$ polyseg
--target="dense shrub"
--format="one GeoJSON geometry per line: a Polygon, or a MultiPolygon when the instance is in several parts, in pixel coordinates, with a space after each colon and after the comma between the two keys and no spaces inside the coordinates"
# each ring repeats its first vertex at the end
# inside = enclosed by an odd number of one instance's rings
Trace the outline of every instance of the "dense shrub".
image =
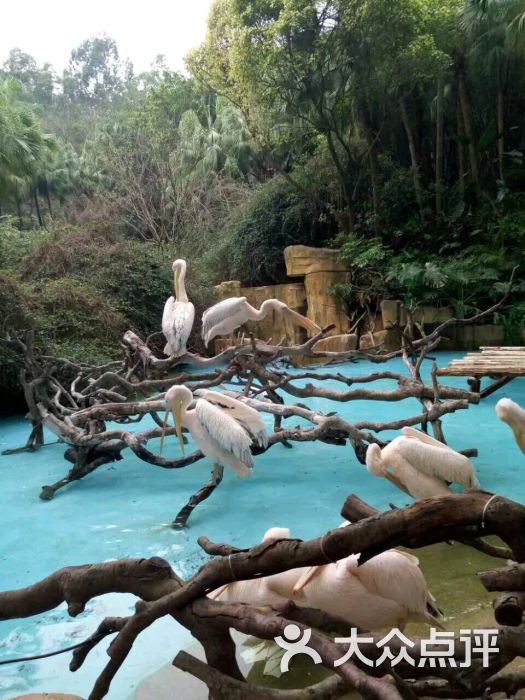
{"type": "Polygon", "coordinates": [[[323,228],[314,209],[304,196],[294,189],[281,177],[275,177],[264,185],[256,189],[243,207],[235,212],[217,237],[217,243],[204,258],[204,266],[210,270],[217,281],[228,279],[240,280],[243,284],[251,286],[286,282],[286,272],[282,250],[287,246],[297,244],[311,245],[322,241],[323,228]]]}
{"type": "MultiPolygon", "coordinates": [[[[0,226],[0,337],[21,335],[33,329],[37,346],[49,353],[80,361],[101,363],[121,356],[119,341],[124,331],[129,328],[144,336],[160,331],[163,306],[168,296],[173,293],[172,261],[182,254],[172,246],[159,246],[126,237],[113,227],[92,224],[84,227],[58,226],[48,231],[34,231],[20,232],[8,225],[0,226]]],[[[204,309],[216,300],[210,281],[189,261],[187,283],[188,295],[195,305],[197,319],[190,345],[200,349],[200,326],[198,321],[204,309]]],[[[14,353],[3,343],[0,347],[0,387],[16,404],[20,391],[14,353]]],[[[159,349],[165,344],[159,340],[159,349]]]]}

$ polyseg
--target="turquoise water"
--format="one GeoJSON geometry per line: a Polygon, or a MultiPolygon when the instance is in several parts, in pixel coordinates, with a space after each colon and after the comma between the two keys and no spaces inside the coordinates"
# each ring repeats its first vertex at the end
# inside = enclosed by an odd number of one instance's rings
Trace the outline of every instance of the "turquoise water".
{"type": "MultiPolygon", "coordinates": [[[[309,538],[341,523],[340,510],[346,496],[352,491],[379,508],[407,504],[407,497],[385,480],[373,476],[358,462],[351,447],[294,442],[293,450],[277,446],[256,458],[253,478],[242,481],[227,470],[220,489],[194,511],[189,528],[181,532],[172,530],[169,525],[177,511],[208,477],[211,465],[206,459],[181,470],[164,470],[143,463],[127,450],[122,461],[101,467],[98,471],[58,492],[54,500],[45,503],[38,498],[41,486],[58,480],[67,470],[62,445],[49,445],[36,454],[22,454],[0,457],[0,511],[3,525],[0,546],[0,590],[28,585],[61,567],[124,557],[164,556],[182,577],[190,576],[207,558],[195,542],[202,533],[215,540],[247,546],[259,541],[267,528],[278,525],[290,527],[293,536],[309,538]]],[[[508,396],[525,406],[525,379],[517,379],[479,405],[443,418],[447,442],[456,449],[479,448],[479,457],[474,460],[482,487],[525,502],[525,483],[522,477],[525,458],[514,442],[510,429],[495,417],[494,406],[499,397],[508,396]]],[[[45,652],[73,644],[89,635],[104,616],[128,614],[135,598],[113,594],[92,601],[81,616],[70,620],[64,606],[36,618],[0,622],[0,659],[45,652]]],[[[99,647],[76,674],[68,672],[69,654],[39,661],[3,666],[0,670],[0,700],[31,691],[62,691],[87,696],[93,680],[107,660],[103,646],[99,647]]],[[[108,697],[112,700],[128,700],[140,679],[172,660],[179,648],[189,642],[189,634],[169,619],[159,621],[141,636],[116,680],[108,697]]],[[[299,401],[324,411],[336,410],[349,421],[390,420],[421,412],[416,399],[394,403],[363,401],[335,403],[320,399],[304,400],[290,398],[290,402],[299,401]]],[[[24,444],[29,426],[22,418],[0,421],[0,450],[24,444]]],[[[406,372],[400,359],[372,367],[364,362],[339,366],[335,370],[350,374],[366,374],[378,368],[406,372]]],[[[167,441],[167,455],[178,455],[177,440],[167,441]]],[[[458,353],[437,353],[441,367],[458,353]]],[[[466,387],[466,380],[446,378],[448,384],[466,387]]],[[[373,388],[389,388],[396,383],[382,379],[373,388]]],[[[346,386],[331,381],[332,387],[342,389],[346,386]]],[[[285,424],[294,425],[300,421],[291,418],[285,424]]]]}

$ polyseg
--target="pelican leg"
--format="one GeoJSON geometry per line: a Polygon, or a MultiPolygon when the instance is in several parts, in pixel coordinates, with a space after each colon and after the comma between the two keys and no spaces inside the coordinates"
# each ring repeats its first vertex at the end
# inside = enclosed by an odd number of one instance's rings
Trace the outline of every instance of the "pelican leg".
{"type": "Polygon", "coordinates": [[[180,529],[186,526],[187,521],[194,508],[200,503],[208,498],[221,482],[223,477],[224,469],[221,465],[215,464],[210,478],[198,492],[191,497],[186,505],[180,510],[172,523],[171,527],[175,529],[180,529]]]}

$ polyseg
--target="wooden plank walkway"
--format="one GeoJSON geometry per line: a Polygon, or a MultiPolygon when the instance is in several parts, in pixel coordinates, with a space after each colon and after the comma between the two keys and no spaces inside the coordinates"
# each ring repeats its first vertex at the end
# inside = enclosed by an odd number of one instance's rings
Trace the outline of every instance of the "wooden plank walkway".
{"type": "Polygon", "coordinates": [[[525,347],[481,347],[479,352],[468,353],[465,357],[452,360],[446,368],[438,368],[437,375],[480,377],[485,376],[525,376],[525,347]]]}

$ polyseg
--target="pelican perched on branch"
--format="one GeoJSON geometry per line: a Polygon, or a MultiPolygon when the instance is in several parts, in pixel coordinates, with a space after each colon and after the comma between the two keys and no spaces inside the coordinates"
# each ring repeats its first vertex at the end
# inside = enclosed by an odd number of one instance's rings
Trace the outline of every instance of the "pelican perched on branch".
{"type": "Polygon", "coordinates": [[[466,488],[479,488],[479,483],[476,476],[474,466],[468,458],[423,432],[406,426],[402,431],[403,435],[396,438],[382,449],[376,444],[369,444],[366,455],[367,469],[373,474],[387,478],[399,488],[416,499],[448,495],[452,492],[448,483],[457,483],[466,488]]]}
{"type": "Polygon", "coordinates": [[[283,302],[276,299],[269,299],[263,302],[259,310],[249,304],[246,297],[232,297],[219,302],[205,311],[202,318],[202,337],[207,348],[210,341],[217,336],[229,335],[236,329],[249,321],[259,321],[264,319],[270,312],[275,311],[287,317],[297,324],[305,328],[311,333],[315,334],[320,332],[321,328],[311,320],[291,309],[283,302]]]}
{"type": "Polygon", "coordinates": [[[165,304],[162,320],[162,330],[167,342],[164,348],[164,354],[175,357],[183,356],[186,352],[186,345],[193,326],[195,311],[194,306],[188,299],[185,288],[186,262],[182,259],[178,259],[173,262],[172,268],[174,273],[174,288],[175,296],[170,296],[165,304]]]}
{"type": "MultiPolygon", "coordinates": [[[[250,448],[253,440],[262,447],[268,446],[268,438],[263,421],[258,412],[237,399],[216,392],[208,391],[201,392],[202,398],[198,398],[193,408],[189,408],[193,401],[192,391],[182,385],[174,385],[165,394],[166,408],[165,426],[169,410],[173,413],[177,435],[182,452],[184,453],[183,426],[189,431],[194,441],[204,455],[210,459],[214,465],[211,480],[189,502],[180,512],[174,522],[174,526],[179,527],[184,525],[194,507],[201,501],[208,497],[221,481],[225,465],[231,468],[242,478],[250,476],[253,468],[253,460],[250,448]]],[[[164,436],[161,437],[161,450],[164,436]]]]}
{"type": "MultiPolygon", "coordinates": [[[[419,567],[419,560],[414,556],[405,552],[392,549],[378,554],[359,566],[359,554],[350,555],[334,563],[303,569],[293,589],[293,599],[298,605],[319,609],[338,616],[359,627],[374,631],[385,627],[402,629],[410,621],[418,621],[441,627],[440,619],[442,615],[419,567]]],[[[348,526],[346,522],[339,527],[348,526]]]]}
{"type": "MultiPolygon", "coordinates": [[[[252,604],[257,607],[270,607],[284,604],[292,597],[292,589],[304,569],[291,569],[293,570],[270,576],[259,577],[254,579],[237,581],[223,585],[209,594],[210,598],[227,602],[252,604]]],[[[266,532],[263,538],[263,543],[272,539],[290,539],[290,532],[288,528],[273,527],[266,532]]]]}
{"type": "Polygon", "coordinates": [[[514,435],[516,442],[523,453],[525,453],[525,410],[515,402],[508,398],[502,398],[497,403],[495,408],[498,418],[509,425],[514,435]]]}
{"type": "MultiPolygon", "coordinates": [[[[230,602],[251,604],[260,607],[280,605],[292,600],[299,606],[319,609],[338,616],[359,627],[369,630],[375,630],[390,627],[402,628],[408,621],[423,621],[439,627],[441,614],[428,587],[416,557],[398,550],[387,550],[359,566],[359,554],[351,555],[332,564],[310,567],[300,567],[269,576],[226,584],[208,595],[212,598],[230,602]]],[[[290,538],[290,530],[283,528],[272,528],[265,533],[263,540],[290,538]]],[[[348,526],[347,521],[339,527],[348,526]]]]}

